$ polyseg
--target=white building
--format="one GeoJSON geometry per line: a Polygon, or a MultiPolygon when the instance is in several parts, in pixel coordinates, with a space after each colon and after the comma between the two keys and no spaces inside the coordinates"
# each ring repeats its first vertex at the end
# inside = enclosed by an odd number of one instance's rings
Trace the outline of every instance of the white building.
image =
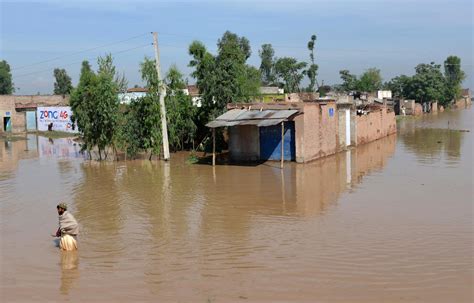
{"type": "Polygon", "coordinates": [[[126,93],[119,93],[118,96],[121,104],[130,104],[132,100],[135,100],[139,98],[144,97],[148,93],[148,89],[144,88],[129,88],[126,93]]]}

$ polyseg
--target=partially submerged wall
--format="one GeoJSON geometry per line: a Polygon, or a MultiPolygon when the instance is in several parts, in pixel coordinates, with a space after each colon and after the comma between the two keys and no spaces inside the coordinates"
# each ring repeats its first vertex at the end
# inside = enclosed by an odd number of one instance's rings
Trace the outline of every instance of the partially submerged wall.
{"type": "Polygon", "coordinates": [[[11,118],[12,132],[24,132],[26,129],[26,116],[25,111],[36,111],[37,106],[67,106],[69,103],[69,96],[55,95],[0,95],[0,115],[1,123],[0,132],[3,132],[3,118],[7,116],[11,118]]]}
{"type": "Polygon", "coordinates": [[[378,110],[374,110],[365,115],[359,116],[356,117],[356,145],[362,144],[377,140],[390,134],[396,133],[396,126],[395,113],[392,111],[388,112],[387,108],[382,107],[378,110]]]}
{"type": "MultiPolygon", "coordinates": [[[[338,127],[336,106],[335,102],[321,103],[316,102],[312,103],[305,103],[303,119],[304,117],[304,131],[302,140],[304,141],[302,154],[303,158],[296,162],[306,162],[333,154],[337,152],[337,136],[336,136],[338,127]]],[[[297,137],[302,135],[297,133],[297,137]]]]}
{"type": "Polygon", "coordinates": [[[260,156],[259,127],[248,125],[243,125],[241,126],[233,126],[228,128],[229,138],[229,145],[230,159],[233,161],[255,161],[259,160],[260,156]]]}

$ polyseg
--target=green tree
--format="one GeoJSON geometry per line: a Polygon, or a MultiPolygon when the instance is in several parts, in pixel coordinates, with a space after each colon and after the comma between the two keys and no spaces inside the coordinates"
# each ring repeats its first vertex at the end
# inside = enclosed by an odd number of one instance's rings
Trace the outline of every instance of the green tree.
{"type": "Polygon", "coordinates": [[[246,81],[255,81],[251,79],[246,80],[246,75],[253,73],[248,70],[250,67],[246,64],[246,60],[250,57],[251,53],[249,42],[245,37],[241,37],[228,31],[217,42],[218,49],[218,53],[216,57],[216,73],[217,79],[215,89],[215,100],[219,109],[223,110],[228,103],[237,102],[246,102],[250,100],[250,96],[255,96],[259,94],[258,88],[255,90],[255,86],[247,84],[246,81]]]}
{"type": "Polygon", "coordinates": [[[429,64],[420,64],[415,67],[416,74],[412,78],[409,90],[407,94],[409,99],[414,99],[418,102],[421,103],[438,100],[444,106],[448,104],[450,100],[446,98],[446,84],[445,79],[441,71],[441,66],[432,62],[429,64]]]}
{"type": "Polygon", "coordinates": [[[382,87],[382,78],[380,74],[380,70],[376,68],[369,68],[369,69],[365,71],[357,82],[357,86],[356,86],[358,91],[367,92],[374,92],[378,90],[382,87]]]}
{"type": "Polygon", "coordinates": [[[183,90],[186,86],[183,76],[176,66],[172,65],[168,71],[165,81],[167,88],[167,94],[165,100],[166,104],[168,125],[170,147],[174,150],[181,150],[193,140],[197,128],[193,118],[197,109],[193,106],[191,96],[185,94],[183,90]]]}
{"type": "Polygon", "coordinates": [[[274,65],[275,62],[274,57],[274,50],[271,44],[264,44],[261,46],[261,50],[259,50],[259,55],[261,59],[260,69],[261,75],[261,80],[264,85],[270,85],[274,84],[275,80],[274,65]]]}
{"type": "Polygon", "coordinates": [[[148,88],[148,92],[146,96],[133,101],[131,105],[137,118],[139,126],[139,135],[136,139],[141,141],[139,145],[142,150],[150,151],[150,161],[152,156],[160,153],[162,144],[161,125],[161,118],[159,102],[160,82],[156,70],[155,61],[145,57],[144,61],[141,64],[141,70],[142,78],[146,83],[146,87],[148,88]]]}
{"type": "Polygon", "coordinates": [[[456,56],[449,56],[444,62],[444,74],[446,81],[446,92],[445,99],[448,101],[452,100],[455,101],[460,97],[461,93],[461,86],[462,82],[466,77],[464,72],[461,68],[461,59],[456,56]]]}
{"type": "Polygon", "coordinates": [[[303,69],[307,66],[307,62],[299,62],[294,58],[288,57],[284,57],[276,60],[275,67],[275,71],[278,78],[282,81],[281,84],[284,87],[285,91],[289,93],[300,92],[300,83],[303,78],[305,73],[303,69]]]}
{"type": "Polygon", "coordinates": [[[405,75],[402,75],[395,77],[389,81],[384,84],[384,89],[392,91],[392,95],[395,97],[404,98],[408,97],[412,82],[412,77],[410,77],[405,75]]]}
{"type": "Polygon", "coordinates": [[[351,74],[349,70],[341,70],[339,73],[341,78],[343,82],[340,87],[343,91],[348,92],[357,90],[358,86],[358,80],[356,75],[352,74],[351,74]]]}
{"type": "Polygon", "coordinates": [[[88,61],[83,61],[81,69],[80,78],[78,85],[71,93],[70,102],[71,108],[73,113],[71,117],[72,122],[76,123],[78,129],[82,135],[83,142],[82,151],[86,150],[90,153],[94,145],[93,142],[93,131],[92,126],[93,126],[90,114],[93,110],[94,103],[93,96],[93,91],[96,81],[96,76],[92,70],[88,61]]]}
{"type": "Polygon", "coordinates": [[[246,64],[246,60],[250,57],[251,53],[249,42],[246,38],[227,31],[217,43],[218,51],[216,57],[209,53],[204,45],[198,41],[194,41],[189,48],[189,54],[193,57],[189,65],[195,68],[192,74],[200,91],[202,99],[202,106],[200,116],[199,114],[200,126],[223,112],[227,103],[236,102],[247,102],[259,94],[259,89],[260,75],[258,70],[246,64]]]}
{"type": "Polygon", "coordinates": [[[307,47],[310,52],[310,62],[311,62],[308,69],[307,68],[306,74],[308,77],[310,81],[310,83],[307,89],[310,93],[315,91],[315,84],[317,87],[319,91],[319,85],[316,80],[318,68],[319,68],[317,64],[315,64],[314,51],[315,43],[316,39],[316,35],[312,35],[310,40],[307,45],[307,47]]]}
{"type": "Polygon", "coordinates": [[[15,91],[13,82],[12,81],[12,77],[10,67],[7,61],[3,60],[1,61],[0,62],[0,95],[6,95],[11,94],[15,91]]]}
{"type": "Polygon", "coordinates": [[[71,105],[73,112],[74,121],[76,121],[84,142],[83,150],[88,150],[89,154],[95,146],[98,150],[99,160],[102,160],[102,156],[108,157],[108,147],[113,145],[119,117],[119,112],[118,87],[114,80],[115,72],[111,56],[107,55],[106,57],[99,57],[98,60],[99,69],[97,74],[93,73],[88,62],[84,60],[81,70],[81,75],[78,87],[73,92],[71,96],[71,105]]]}
{"type": "Polygon", "coordinates": [[[69,95],[71,92],[73,88],[71,80],[65,69],[63,69],[55,68],[53,73],[54,73],[55,80],[54,87],[54,94],[59,95],[69,95]]]}

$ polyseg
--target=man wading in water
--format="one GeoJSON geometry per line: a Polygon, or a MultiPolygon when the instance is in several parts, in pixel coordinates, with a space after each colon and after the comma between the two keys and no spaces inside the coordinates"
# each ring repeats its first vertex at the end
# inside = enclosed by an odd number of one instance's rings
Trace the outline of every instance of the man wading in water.
{"type": "Polygon", "coordinates": [[[60,237],[59,247],[63,250],[68,251],[77,250],[77,237],[79,229],[78,224],[76,220],[72,214],[67,211],[67,203],[61,203],[57,205],[57,210],[59,217],[59,227],[54,237],[60,237]]]}

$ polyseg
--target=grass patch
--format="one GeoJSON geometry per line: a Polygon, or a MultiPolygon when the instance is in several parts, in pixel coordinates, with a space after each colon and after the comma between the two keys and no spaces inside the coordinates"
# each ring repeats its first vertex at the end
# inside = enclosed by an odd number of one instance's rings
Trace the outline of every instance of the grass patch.
{"type": "Polygon", "coordinates": [[[79,135],[75,133],[64,132],[60,131],[34,131],[32,132],[27,132],[30,133],[35,134],[49,138],[55,139],[62,138],[67,138],[76,137],[79,135]]]}
{"type": "Polygon", "coordinates": [[[21,135],[17,135],[10,133],[2,132],[4,133],[0,133],[0,140],[3,141],[16,141],[27,140],[27,138],[26,137],[21,135]]]}
{"type": "Polygon", "coordinates": [[[199,159],[199,158],[194,151],[192,152],[191,152],[186,160],[186,163],[189,164],[194,164],[198,163],[199,159]]]}

